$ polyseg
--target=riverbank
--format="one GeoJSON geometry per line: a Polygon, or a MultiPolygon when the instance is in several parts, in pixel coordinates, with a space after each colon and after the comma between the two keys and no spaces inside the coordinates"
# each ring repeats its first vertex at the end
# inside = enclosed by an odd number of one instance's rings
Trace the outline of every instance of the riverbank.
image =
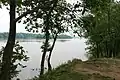
{"type": "MultiPolygon", "coordinates": [[[[107,59],[103,58],[105,59],[97,59],[85,61],[80,61],[82,60],[75,59],[71,61],[69,61],[66,63],[61,65],[52,71],[42,76],[42,80],[120,80],[120,60],[118,59],[107,59]]],[[[37,80],[39,80],[39,78],[34,79],[37,80]]]]}

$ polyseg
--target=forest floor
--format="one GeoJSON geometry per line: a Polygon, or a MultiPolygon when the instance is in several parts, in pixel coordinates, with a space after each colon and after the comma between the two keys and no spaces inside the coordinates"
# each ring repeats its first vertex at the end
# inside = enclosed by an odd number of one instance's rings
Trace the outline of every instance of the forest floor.
{"type": "Polygon", "coordinates": [[[100,58],[102,59],[97,59],[85,61],[80,61],[82,60],[75,59],[71,61],[69,61],[66,63],[61,65],[52,71],[42,76],[43,80],[120,80],[120,60],[118,59],[112,59],[100,58]]]}

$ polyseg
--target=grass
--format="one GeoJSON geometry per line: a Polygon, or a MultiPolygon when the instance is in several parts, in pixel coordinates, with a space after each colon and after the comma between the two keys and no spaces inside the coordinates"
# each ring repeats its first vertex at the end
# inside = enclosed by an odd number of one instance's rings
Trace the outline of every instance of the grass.
{"type": "Polygon", "coordinates": [[[117,60],[113,59],[115,60],[109,59],[102,59],[90,60],[83,62],[81,60],[75,59],[71,61],[66,62],[68,63],[63,64],[58,67],[54,69],[50,72],[48,72],[41,76],[41,79],[39,78],[35,78],[31,80],[118,80],[120,79],[119,73],[120,75],[120,72],[117,73],[116,71],[120,71],[120,60],[117,60]],[[116,76],[117,75],[119,76],[116,76]]]}

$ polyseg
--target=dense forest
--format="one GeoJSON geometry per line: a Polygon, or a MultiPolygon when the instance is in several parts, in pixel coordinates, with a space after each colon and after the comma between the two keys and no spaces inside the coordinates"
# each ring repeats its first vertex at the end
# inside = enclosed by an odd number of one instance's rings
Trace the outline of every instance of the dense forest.
{"type": "Polygon", "coordinates": [[[84,16],[81,18],[84,24],[83,25],[83,29],[86,31],[83,31],[84,35],[83,36],[88,39],[86,43],[87,43],[88,46],[89,44],[88,51],[88,55],[91,59],[92,57],[95,58],[99,58],[104,57],[109,58],[113,57],[111,58],[117,58],[115,57],[119,58],[120,56],[120,52],[119,48],[120,46],[119,42],[120,38],[119,30],[120,30],[119,26],[120,20],[119,16],[120,14],[119,10],[120,8],[120,2],[117,2],[113,0],[101,0],[101,2],[97,1],[92,3],[93,4],[94,3],[98,3],[100,4],[89,5],[91,4],[88,0],[88,2],[89,3],[85,4],[89,6],[87,8],[91,10],[90,13],[92,14],[88,14],[84,16]]]}
{"type": "MultiPolygon", "coordinates": [[[[43,44],[41,46],[42,51],[42,55],[40,65],[40,71],[39,76],[36,80],[45,80],[46,77],[43,77],[45,72],[45,62],[46,56],[48,53],[47,65],[47,69],[48,73],[52,71],[53,69],[51,63],[51,61],[53,50],[55,46],[56,40],[62,38],[72,38],[71,36],[65,35],[61,35],[69,32],[80,37],[80,38],[84,38],[88,41],[86,41],[87,48],[86,48],[88,59],[101,58],[120,58],[120,42],[119,44],[120,38],[120,8],[120,2],[115,0],[76,0],[72,3],[67,2],[67,0],[0,0],[0,8],[5,8],[9,11],[10,17],[9,33],[0,33],[0,38],[7,39],[6,47],[2,47],[0,54],[0,80],[10,80],[14,77],[16,77],[19,72],[19,71],[16,70],[18,65],[19,65],[24,68],[25,66],[19,63],[15,65],[14,63],[18,61],[28,61],[28,58],[23,47],[17,42],[14,41],[19,38],[29,39],[32,38],[42,39],[44,38],[43,44]],[[38,33],[36,34],[16,33],[16,25],[17,23],[21,23],[25,25],[25,29],[29,32],[38,33]],[[52,37],[53,41],[50,45],[50,40],[52,37]]],[[[55,77],[51,77],[48,79],[53,80],[64,80],[59,78],[56,79],[55,77]]]]}
{"type": "MultiPolygon", "coordinates": [[[[16,39],[45,39],[45,38],[44,34],[39,34],[25,33],[16,33],[16,39]]],[[[68,35],[62,34],[58,36],[58,39],[72,39],[73,37],[68,35]]],[[[0,33],[0,40],[6,40],[8,37],[8,33],[6,32],[2,33],[0,33]]],[[[50,36],[51,38],[52,40],[52,36],[50,36]]]]}

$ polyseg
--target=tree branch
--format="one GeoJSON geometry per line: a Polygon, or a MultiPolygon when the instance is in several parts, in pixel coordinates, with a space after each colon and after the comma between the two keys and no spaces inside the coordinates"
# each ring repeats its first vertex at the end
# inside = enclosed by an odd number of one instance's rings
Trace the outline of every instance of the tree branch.
{"type": "Polygon", "coordinates": [[[26,12],[25,12],[15,19],[15,22],[19,21],[20,19],[29,14],[33,12],[33,10],[31,10],[26,12]]]}
{"type": "Polygon", "coordinates": [[[29,10],[25,12],[15,19],[15,22],[19,21],[19,20],[25,16],[27,16],[27,15],[36,11],[39,9],[39,4],[38,6],[34,8],[31,10],[29,10]]]}

